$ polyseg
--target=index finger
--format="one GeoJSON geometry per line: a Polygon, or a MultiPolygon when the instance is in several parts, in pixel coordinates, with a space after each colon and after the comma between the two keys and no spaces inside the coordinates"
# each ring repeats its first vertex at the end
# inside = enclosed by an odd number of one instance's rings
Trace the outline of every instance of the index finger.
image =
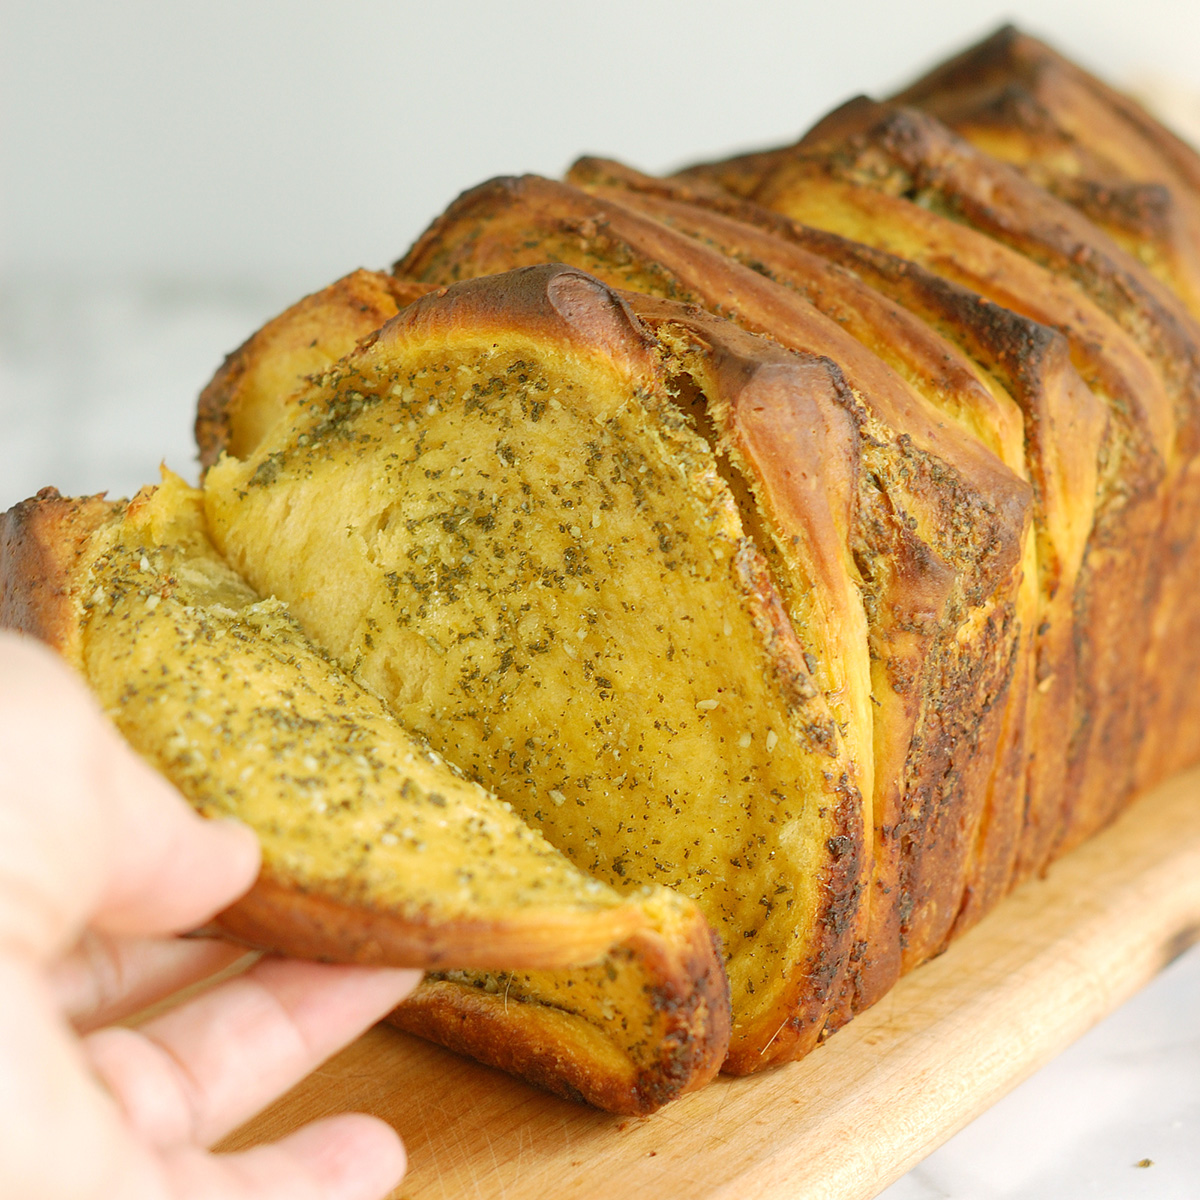
{"type": "Polygon", "coordinates": [[[84,1039],[91,1064],[121,1105],[130,1124],[149,1142],[161,1146],[185,1144],[209,1145],[256,1113],[398,1005],[420,980],[420,971],[317,963],[266,958],[244,973],[133,1029],[110,1027],[84,1039]]]}
{"type": "Polygon", "coordinates": [[[65,951],[89,922],[110,932],[145,934],[173,932],[201,924],[251,886],[258,869],[258,844],[251,832],[231,823],[205,821],[193,812],[174,789],[127,746],[74,673],[52,653],[28,638],[0,633],[0,805],[0,944],[43,962],[65,951]]]}

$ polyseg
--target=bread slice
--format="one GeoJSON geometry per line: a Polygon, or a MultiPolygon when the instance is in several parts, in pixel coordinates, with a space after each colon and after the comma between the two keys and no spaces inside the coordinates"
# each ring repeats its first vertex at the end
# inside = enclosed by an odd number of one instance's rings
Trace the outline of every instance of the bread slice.
{"type": "MultiPolygon", "coordinates": [[[[1200,156],[1130,98],[1112,89],[1038,40],[1009,26],[927,74],[896,98],[935,114],[979,148],[1014,165],[1085,213],[1175,292],[1195,317],[1200,309],[1200,156]]],[[[1200,665],[1188,655],[1200,644],[1200,619],[1187,599],[1200,570],[1200,543],[1190,535],[1200,517],[1186,502],[1196,485],[1185,476],[1178,487],[1159,570],[1164,584],[1144,671],[1146,679],[1157,682],[1143,718],[1135,783],[1145,789],[1192,763],[1200,741],[1200,705],[1192,682],[1200,665]]]]}
{"type": "Polygon", "coordinates": [[[1078,639],[1076,726],[1072,736],[1067,790],[1071,802],[1058,836],[1059,845],[1072,845],[1109,818],[1132,788],[1131,758],[1140,724],[1139,707],[1150,692],[1141,670],[1147,635],[1155,620],[1157,573],[1151,569],[1161,531],[1168,461],[1172,452],[1172,402],[1165,382],[1141,347],[1071,279],[1049,270],[984,233],[876,184],[869,172],[843,171],[840,152],[796,152],[780,161],[770,178],[763,181],[755,199],[799,222],[862,242],[913,262],[992,301],[1059,330],[1067,337],[1075,366],[1109,413],[1095,529],[1083,568],[1093,607],[1078,614],[1079,627],[1090,632],[1078,639]]]}
{"type": "Polygon", "coordinates": [[[1200,159],[1131,98],[1118,93],[1035,38],[1008,26],[936,67],[892,98],[893,102],[925,110],[992,157],[1019,167],[1030,179],[1080,209],[1173,289],[1196,315],[1200,310],[1200,159]]]}
{"type": "MultiPolygon", "coordinates": [[[[796,629],[709,442],[677,399],[667,350],[608,288],[561,265],[471,281],[417,301],[290,405],[291,414],[245,462],[227,456],[206,475],[206,506],[216,542],[258,587],[286,598],[303,626],[410,725],[506,797],[582,868],[620,889],[658,882],[695,897],[723,940],[735,1018],[727,1068],[744,1071],[796,1056],[816,1043],[847,971],[867,869],[863,807],[849,744],[817,683],[853,672],[808,638],[819,626],[862,603],[846,578],[812,596],[810,626],[796,629]]],[[[583,990],[574,976],[504,975],[440,978],[439,1002],[400,1019],[434,1036],[458,1028],[476,1051],[480,996],[508,997],[488,1018],[519,1040],[531,1005],[571,1006],[621,1021],[623,984],[583,990]]],[[[780,382],[781,433],[806,403],[824,414],[830,453],[819,478],[838,483],[833,496],[808,481],[777,502],[815,506],[827,531],[804,535],[834,557],[820,571],[846,573],[845,518],[829,515],[856,497],[858,436],[827,365],[799,364],[794,401],[780,382]]],[[[727,377],[769,395],[754,361],[727,377]]]]}
{"type": "MultiPolygon", "coordinates": [[[[713,933],[693,903],[660,887],[622,894],[578,870],[502,802],[462,776],[397,724],[381,702],[330,663],[302,633],[281,601],[260,598],[223,562],[206,537],[200,494],[170,475],[127,504],[43,494],[6,514],[0,558],[0,622],[48,640],[79,668],[125,737],[207,816],[233,816],[255,829],[263,848],[263,871],[250,893],[216,919],[217,930],[261,949],[338,961],[429,967],[472,968],[577,966],[577,983],[621,979],[621,1030],[554,1010],[530,1021],[580,1027],[554,1071],[535,1060],[531,1069],[544,1086],[622,1111],[647,1111],[713,1076],[724,1057],[729,1025],[727,989],[713,933]]],[[[529,1066],[510,1046],[509,1066],[529,1066]]]]}
{"type": "MultiPolygon", "coordinates": [[[[1029,495],[1028,488],[975,438],[942,418],[937,409],[871,352],[792,291],[625,207],[549,180],[497,180],[466,193],[425,233],[396,269],[429,283],[498,270],[510,264],[550,259],[572,262],[619,286],[700,305],[795,350],[831,357],[846,378],[864,437],[864,474],[853,541],[871,625],[875,855],[871,934],[856,967],[851,1007],[868,1003],[892,984],[904,962],[917,963],[941,946],[962,904],[963,866],[981,819],[997,740],[1001,736],[1015,663],[1015,606],[1029,495]]],[[[804,588],[790,589],[790,604],[804,588]]]]}
{"type": "Polygon", "coordinates": [[[904,260],[837,235],[803,226],[759,205],[715,190],[648,176],[617,163],[591,158],[577,161],[568,177],[590,190],[619,188],[631,205],[701,239],[765,275],[791,286],[871,347],[954,419],[964,423],[1016,473],[1033,481],[1035,545],[1026,546],[1021,624],[1035,642],[1030,654],[1018,651],[1018,667],[1028,664],[1028,706],[1009,705],[1009,721],[1020,729],[1003,738],[957,926],[961,930],[989,908],[1013,883],[1044,867],[1061,828],[1067,753],[1074,725],[1075,669],[1074,621],[1077,609],[1090,603],[1080,589],[1083,554],[1094,523],[1099,457],[1108,417],[1070,363],[1068,345],[1061,335],[904,260]],[[863,314],[877,310],[886,298],[906,311],[881,315],[869,323],[863,314]],[[1025,753],[1028,762],[1010,767],[1025,753]]]}
{"type": "Polygon", "coordinates": [[[210,467],[224,450],[242,456],[260,440],[282,413],[284,401],[302,386],[308,376],[321,373],[400,310],[430,289],[383,273],[359,269],[293,305],[261,328],[228,356],[199,397],[195,432],[202,468],[210,467]]]}

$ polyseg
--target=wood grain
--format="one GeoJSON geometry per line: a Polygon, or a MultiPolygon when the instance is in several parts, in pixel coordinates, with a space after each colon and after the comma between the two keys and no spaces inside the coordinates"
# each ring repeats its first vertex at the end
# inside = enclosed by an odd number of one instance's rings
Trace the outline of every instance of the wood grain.
{"type": "Polygon", "coordinates": [[[1014,894],[944,955],[907,976],[889,995],[802,1061],[751,1078],[724,1078],[646,1119],[619,1118],[546,1096],[517,1081],[386,1028],[374,1029],[223,1144],[229,1150],[272,1139],[315,1117],[346,1110],[371,1111],[392,1122],[408,1143],[410,1170],[396,1200],[457,1200],[460,1196],[532,1200],[619,1196],[624,1200],[740,1200],[748,1196],[794,1200],[867,1200],[1125,1000],[1200,936],[1200,772],[1194,770],[1141,799],[1114,825],[1014,894]]]}

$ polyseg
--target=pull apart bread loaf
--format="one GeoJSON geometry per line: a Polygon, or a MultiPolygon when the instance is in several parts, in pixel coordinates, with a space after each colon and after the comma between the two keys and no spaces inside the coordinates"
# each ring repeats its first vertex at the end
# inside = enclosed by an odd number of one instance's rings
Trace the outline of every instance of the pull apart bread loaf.
{"type": "Polygon", "coordinates": [[[886,103],[852,100],[791,146],[655,178],[606,159],[580,159],[564,183],[533,177],[494,180],[463,194],[387,275],[358,270],[267,324],[228,359],[201,396],[196,430],[206,476],[199,492],[170,477],[125,505],[42,494],[6,517],[0,619],[53,643],[82,671],[132,742],[206,812],[240,815],[264,838],[263,878],[220,922],[248,944],[326,958],[425,965],[430,974],[392,1019],[403,1028],[612,1111],[647,1112],[723,1069],[742,1074],[800,1056],[982,916],[1012,887],[1109,820],[1135,791],[1200,758],[1199,328],[1200,159],[1129,102],[1035,41],[1007,29],[886,103]]]}

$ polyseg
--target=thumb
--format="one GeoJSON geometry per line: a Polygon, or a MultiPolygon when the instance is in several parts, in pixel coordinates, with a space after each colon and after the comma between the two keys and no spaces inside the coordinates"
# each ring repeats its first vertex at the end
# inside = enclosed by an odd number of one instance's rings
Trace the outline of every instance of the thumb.
{"type": "Polygon", "coordinates": [[[260,857],[259,841],[248,828],[232,820],[207,820],[192,810],[173,787],[129,748],[110,727],[103,763],[108,821],[109,860],[104,885],[90,922],[96,928],[113,934],[146,935],[174,933],[200,926],[250,888],[258,873],[260,857]]]}

